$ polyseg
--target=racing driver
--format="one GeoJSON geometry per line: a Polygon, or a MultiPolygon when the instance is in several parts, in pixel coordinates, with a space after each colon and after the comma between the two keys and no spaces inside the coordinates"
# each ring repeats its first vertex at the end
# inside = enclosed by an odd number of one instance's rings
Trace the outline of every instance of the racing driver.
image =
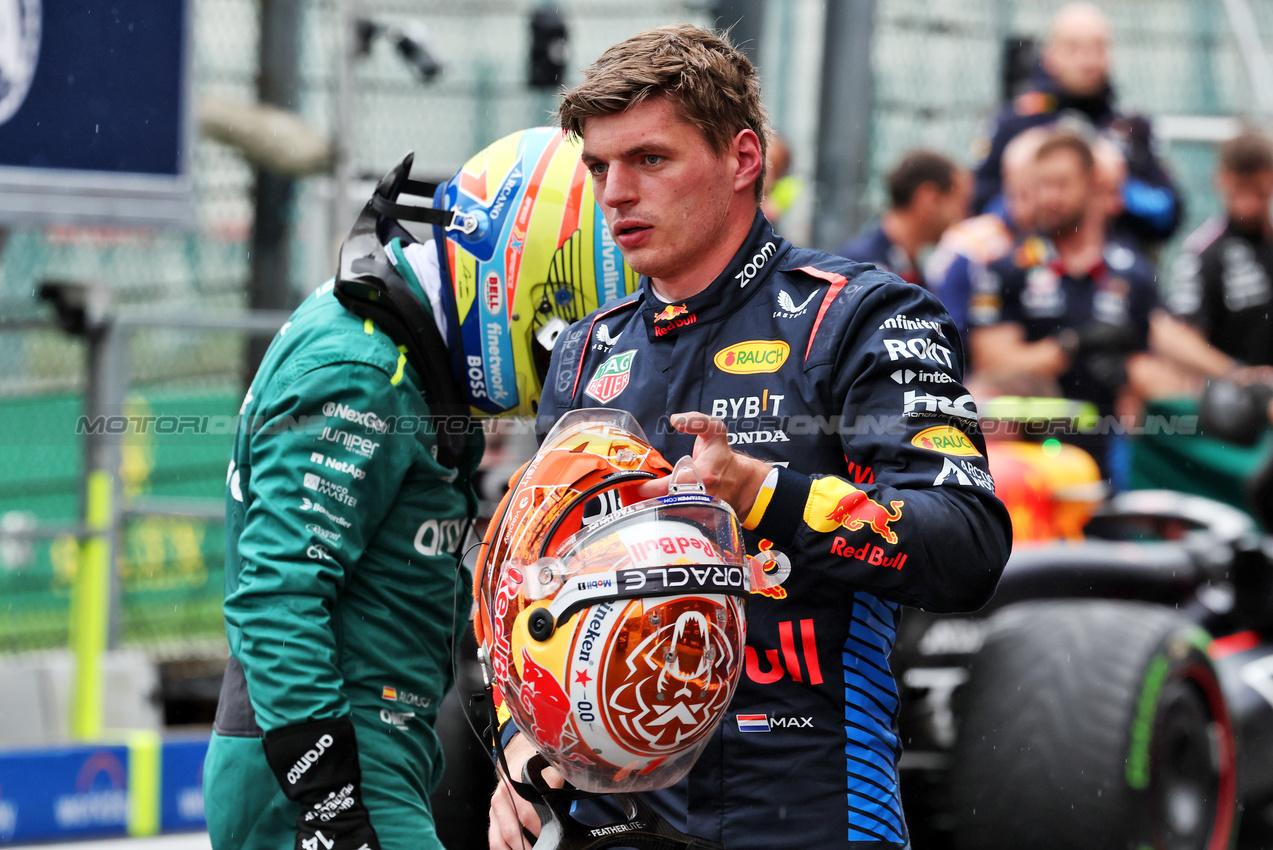
{"type": "MultiPolygon", "coordinates": [[[[788,555],[793,569],[782,589],[750,599],[744,673],[727,715],[686,780],[651,800],[675,826],[735,850],[754,848],[897,848],[909,845],[898,787],[897,689],[888,661],[904,604],[940,612],[974,610],[990,598],[1010,550],[1010,518],[994,494],[972,396],[962,386],[963,347],[951,320],[934,295],[887,272],[791,244],[775,234],[759,211],[768,131],[756,70],[724,37],[689,25],[648,30],[608,49],[561,104],[561,126],[583,140],[582,155],[610,229],[632,268],[642,275],[638,292],[587,315],[557,339],[539,413],[543,427],[571,408],[610,407],[632,412],[665,458],[690,455],[709,492],[729,502],[749,530],[751,551],[772,547],[788,555]]],[[[521,824],[535,833],[540,825],[532,807],[501,787],[492,798],[491,848],[522,848],[521,824]]],[[[507,741],[508,769],[520,772],[531,748],[519,733],[507,741]]],[[[658,496],[658,484],[645,483],[643,497],[658,496]]]]}

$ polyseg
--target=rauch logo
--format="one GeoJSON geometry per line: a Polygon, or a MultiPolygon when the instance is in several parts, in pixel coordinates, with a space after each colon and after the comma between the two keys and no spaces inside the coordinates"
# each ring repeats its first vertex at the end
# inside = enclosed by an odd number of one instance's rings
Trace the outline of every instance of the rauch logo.
{"type": "Polygon", "coordinates": [[[753,340],[735,344],[717,352],[713,359],[714,364],[722,371],[732,374],[751,374],[776,372],[785,362],[790,352],[790,347],[786,342],[776,341],[753,340]]]}
{"type": "Polygon", "coordinates": [[[961,457],[981,456],[981,453],[972,442],[961,430],[948,426],[938,426],[925,429],[914,436],[910,443],[917,447],[952,456],[961,457]]]}

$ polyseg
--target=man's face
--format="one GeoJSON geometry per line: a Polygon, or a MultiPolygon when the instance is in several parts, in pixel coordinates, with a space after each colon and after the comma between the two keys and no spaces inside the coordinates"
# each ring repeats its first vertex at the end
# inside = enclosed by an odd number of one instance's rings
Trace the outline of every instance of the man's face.
{"type": "Polygon", "coordinates": [[[1065,92],[1075,96],[1086,97],[1098,94],[1106,84],[1110,66],[1108,26],[1101,17],[1077,12],[1067,16],[1066,20],[1059,22],[1044,50],[1043,61],[1045,68],[1065,92]]]}
{"type": "Polygon", "coordinates": [[[1035,172],[1037,184],[1035,222],[1039,232],[1053,239],[1065,237],[1077,231],[1088,208],[1091,192],[1091,176],[1084,168],[1078,153],[1063,148],[1051,152],[1036,161],[1035,172]]]}
{"type": "Polygon", "coordinates": [[[587,119],[584,129],[582,159],[593,175],[595,194],[612,233],[629,265],[639,273],[658,279],[689,278],[695,270],[713,267],[723,249],[729,257],[737,246],[721,246],[721,239],[732,204],[738,204],[735,188],[739,160],[732,150],[718,156],[699,129],[685,121],[673,104],[663,98],[645,101],[624,112],[587,119]]]}
{"type": "Polygon", "coordinates": [[[969,172],[960,169],[955,171],[951,189],[947,192],[939,194],[937,198],[935,222],[936,237],[934,241],[950,226],[966,218],[973,191],[973,182],[969,172]]]}
{"type": "Polygon", "coordinates": [[[1217,176],[1217,183],[1224,198],[1227,217],[1235,224],[1246,229],[1255,229],[1264,227],[1269,220],[1269,212],[1270,204],[1273,199],[1273,170],[1258,171],[1252,174],[1238,174],[1222,169],[1217,176]]]}
{"type": "Polygon", "coordinates": [[[1010,172],[1005,164],[1003,187],[1005,204],[1012,222],[1021,233],[1034,231],[1037,194],[1037,182],[1034,162],[1031,161],[1017,166],[1010,172]]]}

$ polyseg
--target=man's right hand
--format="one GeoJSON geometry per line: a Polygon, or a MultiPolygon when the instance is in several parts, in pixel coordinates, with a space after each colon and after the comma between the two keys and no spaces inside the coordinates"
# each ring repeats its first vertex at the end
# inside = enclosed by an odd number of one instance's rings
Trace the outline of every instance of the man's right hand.
{"type": "MultiPolygon", "coordinates": [[[[542,826],[539,817],[530,802],[521,797],[506,778],[500,768],[501,776],[490,803],[488,839],[490,850],[525,850],[529,846],[522,833],[523,827],[537,837],[542,826]]],[[[526,737],[519,733],[510,740],[504,751],[508,768],[520,781],[525,765],[537,752],[526,737]]],[[[559,772],[551,767],[544,771],[543,778],[551,787],[560,788],[566,783],[559,772]]]]}

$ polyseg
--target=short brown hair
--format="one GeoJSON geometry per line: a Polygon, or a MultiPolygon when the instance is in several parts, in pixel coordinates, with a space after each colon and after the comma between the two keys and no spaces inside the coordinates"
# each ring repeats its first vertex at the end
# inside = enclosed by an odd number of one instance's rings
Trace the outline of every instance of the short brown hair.
{"type": "Polygon", "coordinates": [[[759,75],[750,60],[730,42],[727,35],[688,25],[673,25],[646,30],[609,48],[585,73],[582,83],[564,94],[559,113],[562,129],[581,138],[587,119],[621,113],[650,98],[665,98],[677,107],[683,119],[698,128],[716,154],[726,152],[738,132],[750,128],[760,139],[762,167],[755,184],[756,202],[762,200],[769,135],[768,118],[761,100],[759,75]]]}
{"type": "Polygon", "coordinates": [[[923,183],[933,183],[943,195],[954,189],[958,166],[946,156],[928,150],[916,150],[906,155],[888,174],[886,180],[892,209],[904,209],[910,206],[916,192],[923,183]]]}
{"type": "Polygon", "coordinates": [[[1078,156],[1084,172],[1089,176],[1093,173],[1095,166],[1095,157],[1090,144],[1082,135],[1068,130],[1058,130],[1046,138],[1040,145],[1035,155],[1035,162],[1040,161],[1059,151],[1070,151],[1078,156]]]}
{"type": "Polygon", "coordinates": [[[1220,149],[1219,160],[1221,170],[1240,176],[1248,176],[1273,169],[1273,147],[1268,138],[1258,131],[1248,128],[1223,144],[1220,149]]]}

